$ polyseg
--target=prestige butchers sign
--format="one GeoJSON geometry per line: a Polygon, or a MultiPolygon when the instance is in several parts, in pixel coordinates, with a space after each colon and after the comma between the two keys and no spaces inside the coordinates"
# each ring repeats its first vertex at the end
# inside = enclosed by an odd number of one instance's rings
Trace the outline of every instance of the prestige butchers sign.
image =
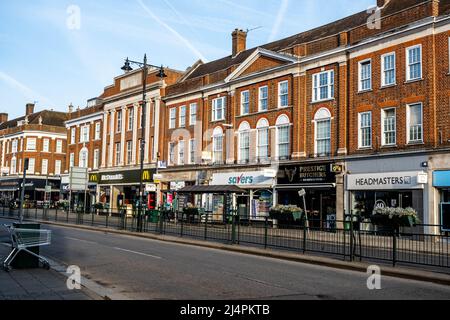
{"type": "Polygon", "coordinates": [[[419,172],[397,172],[393,173],[365,174],[348,175],[347,180],[347,190],[374,190],[405,189],[423,189],[424,185],[425,184],[421,183],[419,178],[427,173],[419,172]]]}
{"type": "Polygon", "coordinates": [[[330,163],[326,164],[314,165],[289,166],[281,167],[278,173],[278,184],[282,185],[285,184],[298,184],[321,183],[336,183],[336,174],[331,171],[332,167],[330,163]]]}

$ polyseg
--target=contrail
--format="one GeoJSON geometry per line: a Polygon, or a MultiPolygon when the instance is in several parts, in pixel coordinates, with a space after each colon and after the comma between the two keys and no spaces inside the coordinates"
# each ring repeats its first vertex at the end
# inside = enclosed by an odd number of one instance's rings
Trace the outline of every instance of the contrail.
{"type": "Polygon", "coordinates": [[[289,0],[283,0],[283,1],[281,5],[271,33],[268,40],[270,42],[274,41],[278,33],[285,16],[289,4],[289,0]]]}
{"type": "Polygon", "coordinates": [[[39,100],[42,103],[51,104],[51,101],[37,93],[25,85],[9,75],[1,71],[0,72],[0,80],[7,84],[8,85],[12,88],[20,92],[23,96],[31,101],[39,100]]]}
{"type": "Polygon", "coordinates": [[[164,22],[151,11],[142,1],[143,0],[137,0],[137,1],[142,8],[157,22],[169,31],[182,42],[199,58],[203,61],[206,62],[208,61],[203,55],[201,52],[199,52],[191,42],[176,31],[164,22]]]}

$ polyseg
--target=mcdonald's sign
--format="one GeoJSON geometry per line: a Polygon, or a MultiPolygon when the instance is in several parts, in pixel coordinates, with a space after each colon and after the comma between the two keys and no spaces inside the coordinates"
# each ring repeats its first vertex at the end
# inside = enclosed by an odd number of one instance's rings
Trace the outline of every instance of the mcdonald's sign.
{"type": "Polygon", "coordinates": [[[95,174],[89,174],[89,183],[91,183],[98,184],[99,182],[99,174],[97,173],[93,173],[95,174]]]}
{"type": "Polygon", "coordinates": [[[142,176],[140,170],[117,171],[111,172],[106,172],[94,174],[90,175],[90,179],[88,180],[92,183],[96,183],[92,179],[97,179],[97,183],[101,185],[126,184],[139,184],[142,177],[143,183],[149,183],[153,182],[153,177],[155,170],[153,169],[147,169],[142,172],[142,176]],[[93,177],[95,175],[98,177],[93,177]]]}

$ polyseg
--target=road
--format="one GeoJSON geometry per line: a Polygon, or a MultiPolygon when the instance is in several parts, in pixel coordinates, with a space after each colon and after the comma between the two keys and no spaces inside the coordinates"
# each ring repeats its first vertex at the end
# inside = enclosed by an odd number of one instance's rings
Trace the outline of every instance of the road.
{"type": "MultiPolygon", "coordinates": [[[[84,277],[93,281],[120,296],[131,299],[233,299],[292,299],[296,300],[345,299],[450,299],[450,287],[382,276],[382,290],[368,290],[366,284],[368,278],[365,274],[299,263],[227,252],[218,250],[182,245],[120,235],[51,226],[53,233],[53,245],[42,250],[43,254],[64,265],[76,265],[80,267],[84,277]]],[[[12,222],[0,219],[0,224],[12,222]]],[[[0,230],[0,238],[6,235],[0,230]]]]}

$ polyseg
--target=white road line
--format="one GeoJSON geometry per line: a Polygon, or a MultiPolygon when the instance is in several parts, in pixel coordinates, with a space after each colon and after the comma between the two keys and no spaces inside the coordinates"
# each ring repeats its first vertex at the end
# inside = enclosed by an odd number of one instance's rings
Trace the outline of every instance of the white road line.
{"type": "Polygon", "coordinates": [[[162,259],[162,257],[151,255],[143,253],[130,250],[125,249],[121,248],[115,247],[113,249],[120,251],[131,253],[139,255],[153,258],[158,259],[162,259]]]}
{"type": "Polygon", "coordinates": [[[99,243],[95,242],[86,240],[80,239],[69,237],[65,237],[66,239],[76,241],[88,243],[93,244],[99,245],[97,244],[99,243]]]}

